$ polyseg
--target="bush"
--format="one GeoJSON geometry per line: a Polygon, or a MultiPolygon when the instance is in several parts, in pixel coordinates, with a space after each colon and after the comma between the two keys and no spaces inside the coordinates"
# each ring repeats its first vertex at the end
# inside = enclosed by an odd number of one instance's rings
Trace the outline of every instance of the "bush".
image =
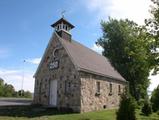
{"type": "Polygon", "coordinates": [[[155,89],[154,90],[152,93],[151,99],[152,107],[153,111],[155,112],[159,110],[159,84],[158,87],[155,89]]]}
{"type": "Polygon", "coordinates": [[[143,107],[142,108],[142,113],[147,116],[149,116],[152,112],[152,108],[150,103],[147,99],[144,103],[143,107]]]}
{"type": "Polygon", "coordinates": [[[128,94],[124,93],[121,95],[121,99],[120,103],[119,108],[116,114],[117,114],[117,120],[136,120],[135,111],[135,102],[133,98],[127,93],[128,94]]]}

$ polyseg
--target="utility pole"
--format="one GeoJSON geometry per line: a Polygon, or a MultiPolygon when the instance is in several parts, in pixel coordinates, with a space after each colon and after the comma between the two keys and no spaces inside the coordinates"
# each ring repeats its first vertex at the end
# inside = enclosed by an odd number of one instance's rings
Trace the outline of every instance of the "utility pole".
{"type": "Polygon", "coordinates": [[[22,72],[22,77],[21,90],[21,96],[23,96],[23,89],[24,77],[24,65],[26,61],[24,59],[23,61],[23,69],[22,67],[23,71],[22,70],[23,74],[22,72]]]}

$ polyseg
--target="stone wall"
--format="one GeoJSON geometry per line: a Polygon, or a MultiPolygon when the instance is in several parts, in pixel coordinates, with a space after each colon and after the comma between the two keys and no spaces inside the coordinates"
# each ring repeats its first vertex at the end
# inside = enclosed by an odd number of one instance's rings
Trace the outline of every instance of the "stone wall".
{"type": "Polygon", "coordinates": [[[34,103],[36,104],[49,105],[49,87],[50,80],[55,80],[59,81],[57,83],[57,107],[60,108],[72,108],[74,111],[79,112],[80,112],[80,83],[79,74],[76,70],[69,57],[64,48],[61,44],[56,35],[54,35],[52,39],[53,39],[52,43],[47,47],[49,48],[42,62],[42,64],[38,72],[35,77],[35,84],[34,103]],[[49,69],[49,63],[55,59],[59,60],[59,68],[52,70],[49,69]],[[56,57],[57,58],[53,57],[53,52],[57,45],[61,47],[60,48],[56,53],[56,57]]]}
{"type": "Polygon", "coordinates": [[[120,100],[120,96],[124,89],[126,84],[125,82],[122,82],[111,79],[108,78],[95,75],[84,72],[80,72],[81,82],[81,112],[85,112],[98,110],[114,108],[117,108],[119,104],[120,100]],[[100,91],[98,94],[97,89],[97,82],[101,83],[100,84],[100,91]],[[112,84],[112,91],[110,94],[110,84],[112,84]],[[120,92],[119,89],[119,84],[120,86],[120,92]]]}

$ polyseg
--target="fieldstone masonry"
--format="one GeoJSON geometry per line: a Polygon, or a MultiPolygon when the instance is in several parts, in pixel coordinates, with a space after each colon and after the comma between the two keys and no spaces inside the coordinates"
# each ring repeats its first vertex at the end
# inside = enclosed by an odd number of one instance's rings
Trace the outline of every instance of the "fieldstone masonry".
{"type": "Polygon", "coordinates": [[[80,73],[81,83],[81,112],[86,112],[96,110],[109,109],[113,108],[117,108],[119,104],[120,98],[121,93],[124,91],[125,87],[126,84],[119,81],[113,80],[109,78],[102,77],[100,76],[87,73],[82,72],[80,73]],[[100,84],[100,91],[99,95],[97,95],[96,90],[96,83],[99,82],[100,84]],[[110,84],[112,84],[112,93],[110,93],[110,84]],[[120,90],[121,90],[119,94],[119,84],[120,86],[120,90]]]}
{"type": "MultiPolygon", "coordinates": [[[[113,73],[114,77],[109,77],[95,73],[89,72],[86,67],[83,71],[75,62],[81,62],[77,60],[82,60],[87,59],[85,60],[91,61],[91,59],[84,56],[84,59],[81,59],[80,53],[77,49],[81,49],[83,55],[87,52],[87,54],[95,58],[100,57],[99,61],[104,62],[102,65],[105,64],[105,58],[98,55],[89,49],[85,47],[78,43],[74,42],[72,44],[71,35],[66,30],[73,28],[67,21],[62,18],[53,25],[57,30],[61,29],[60,33],[65,31],[65,37],[59,36],[57,31],[55,31],[46,49],[43,57],[35,75],[34,101],[32,102],[35,104],[41,104],[45,106],[50,106],[50,84],[52,80],[57,80],[57,103],[56,107],[60,109],[63,108],[71,108],[75,112],[85,112],[97,110],[108,109],[114,108],[118,107],[120,99],[120,95],[124,90],[124,89],[127,84],[127,82],[111,67],[107,61],[108,69],[110,68],[113,73]],[[51,69],[50,64],[54,61],[58,61],[58,65],[53,69],[51,69]],[[61,25],[61,22],[65,23],[68,27],[64,26],[65,30],[61,27],[58,26],[61,25]],[[79,56],[75,56],[74,50],[76,50],[79,56]],[[72,50],[70,54],[68,49],[72,50]],[[69,38],[69,40],[65,41],[66,38],[69,38]],[[117,76],[120,79],[116,79],[117,76]],[[69,48],[66,48],[66,44],[67,46],[69,48]],[[76,57],[74,60],[73,57],[76,57]],[[67,37],[67,33],[69,37],[67,37]]],[[[83,61],[82,62],[87,65],[91,68],[90,64],[97,64],[95,63],[91,63],[83,61]]],[[[91,69],[101,69],[97,67],[91,69]]],[[[104,69],[106,68],[102,68],[102,70],[104,69]]]]}

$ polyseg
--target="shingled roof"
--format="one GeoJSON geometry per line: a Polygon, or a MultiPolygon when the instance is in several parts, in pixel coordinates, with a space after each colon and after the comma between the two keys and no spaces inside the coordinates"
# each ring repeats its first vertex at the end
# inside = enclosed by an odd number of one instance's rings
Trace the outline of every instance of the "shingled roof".
{"type": "MultiPolygon", "coordinates": [[[[62,39],[56,32],[52,35],[59,38],[59,40],[63,46],[66,50],[73,63],[76,67],[78,71],[83,71],[106,77],[111,78],[122,81],[126,81],[125,82],[127,81],[116,71],[107,58],[99,54],[91,49],[86,47],[78,42],[74,40],[69,41],[62,39]]],[[[50,46],[53,39],[54,38],[50,39],[49,43],[47,47],[40,63],[38,67],[34,76],[35,77],[41,66],[43,61],[44,61],[44,57],[48,50],[50,46]]]]}
{"type": "Polygon", "coordinates": [[[117,79],[118,80],[125,81],[125,80],[113,67],[110,63],[109,60],[105,57],[92,50],[77,42],[78,41],[71,40],[71,42],[65,40],[61,38],[61,37],[56,34],[60,39],[60,40],[70,57],[71,57],[72,61],[78,69],[80,71],[84,71],[99,75],[105,76],[111,78],[117,79]]]}

